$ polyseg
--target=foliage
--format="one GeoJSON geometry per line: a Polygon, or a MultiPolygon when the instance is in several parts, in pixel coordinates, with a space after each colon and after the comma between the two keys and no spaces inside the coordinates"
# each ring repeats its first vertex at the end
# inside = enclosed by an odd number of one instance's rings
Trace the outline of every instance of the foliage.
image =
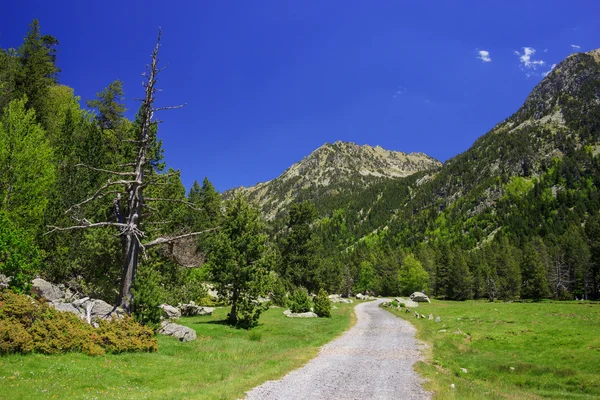
{"type": "Polygon", "coordinates": [[[38,250],[29,237],[22,231],[16,228],[9,220],[5,212],[0,211],[0,273],[10,278],[10,286],[16,293],[28,293],[31,281],[40,270],[42,266],[38,250]]]}
{"type": "Polygon", "coordinates": [[[264,231],[264,223],[261,221],[257,210],[251,207],[247,200],[243,196],[238,196],[230,202],[218,233],[213,242],[207,265],[211,278],[215,285],[220,297],[225,298],[231,306],[228,323],[249,328],[255,325],[260,315],[262,306],[258,302],[258,297],[266,295],[268,278],[272,263],[272,254],[267,241],[267,237],[264,231]]]}
{"type": "Polygon", "coordinates": [[[400,294],[406,296],[407,296],[414,292],[418,291],[428,293],[429,276],[423,267],[420,261],[411,254],[408,254],[404,259],[400,268],[399,273],[400,294]]]}
{"type": "Polygon", "coordinates": [[[301,286],[306,288],[311,291],[316,291],[319,285],[316,279],[319,263],[317,256],[318,245],[311,226],[316,216],[316,210],[312,203],[305,201],[306,202],[295,203],[290,206],[287,228],[287,233],[280,244],[281,260],[279,274],[293,286],[301,286]]]}
{"type": "Polygon", "coordinates": [[[160,275],[148,265],[142,265],[139,272],[139,278],[134,285],[133,292],[134,297],[133,308],[133,314],[136,321],[142,324],[155,329],[158,327],[162,315],[162,311],[159,306],[164,302],[165,293],[160,284],[160,275]]]}
{"type": "Polygon", "coordinates": [[[312,311],[313,303],[306,289],[301,287],[295,289],[290,296],[288,302],[289,307],[292,313],[302,313],[312,311]]]}
{"type": "Polygon", "coordinates": [[[43,129],[36,121],[35,111],[31,109],[26,109],[26,97],[18,100],[13,100],[7,107],[0,120],[0,168],[3,172],[0,176],[0,206],[19,227],[26,229],[34,234],[39,232],[45,208],[48,202],[47,194],[55,178],[55,172],[52,166],[52,151],[43,129]]]}
{"type": "Polygon", "coordinates": [[[227,307],[216,309],[212,316],[185,317],[177,322],[196,330],[198,337],[197,341],[183,342],[171,337],[162,335],[157,336],[158,351],[151,353],[142,352],[117,354],[107,354],[99,358],[73,352],[48,356],[41,354],[9,354],[0,356],[0,377],[5,376],[4,388],[11,399],[63,398],[83,400],[90,397],[90,393],[101,398],[137,399],[141,398],[158,399],[173,398],[176,389],[175,397],[199,399],[235,399],[244,398],[244,393],[268,380],[277,380],[287,373],[300,367],[316,356],[322,346],[341,334],[351,326],[354,318],[353,304],[338,304],[339,308],[332,310],[332,318],[314,318],[301,321],[286,318],[279,309],[270,309],[261,315],[261,324],[250,331],[236,329],[221,323],[229,311],[227,307]]]}
{"type": "Polygon", "coordinates": [[[324,289],[320,289],[317,295],[314,300],[314,312],[320,317],[331,317],[331,303],[328,297],[328,293],[324,289]]]}
{"type": "Polygon", "coordinates": [[[106,352],[115,353],[138,351],[157,351],[157,343],[152,330],[139,324],[128,317],[119,320],[107,321],[100,321],[98,329],[93,327],[72,313],[56,311],[47,304],[32,299],[26,296],[3,290],[0,294],[0,348],[0,354],[35,352],[45,354],[57,354],[67,352],[81,352],[91,355],[100,355],[106,352]]]}

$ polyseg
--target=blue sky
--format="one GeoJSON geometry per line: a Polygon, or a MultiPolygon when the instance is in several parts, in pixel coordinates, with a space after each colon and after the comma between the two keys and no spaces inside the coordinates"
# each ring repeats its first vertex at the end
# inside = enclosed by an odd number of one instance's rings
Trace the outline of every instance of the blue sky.
{"type": "MultiPolygon", "coordinates": [[[[169,66],[160,77],[159,105],[188,104],[184,109],[163,113],[160,131],[168,164],[182,170],[182,179],[187,186],[207,175],[219,190],[270,180],[326,142],[349,141],[408,152],[421,151],[443,161],[467,149],[480,136],[518,109],[530,91],[553,65],[575,51],[587,51],[600,47],[600,1],[483,1],[294,1],[280,0],[219,2],[197,1],[141,1],[124,0],[88,2],[7,1],[0,16],[0,47],[18,47],[32,19],[39,18],[43,32],[59,38],[60,82],[72,87],[83,100],[89,99],[115,79],[123,80],[127,98],[141,97],[141,73],[149,59],[159,25],[164,32],[160,59],[169,66]]],[[[130,99],[127,103],[132,113],[139,106],[130,99]]]]}

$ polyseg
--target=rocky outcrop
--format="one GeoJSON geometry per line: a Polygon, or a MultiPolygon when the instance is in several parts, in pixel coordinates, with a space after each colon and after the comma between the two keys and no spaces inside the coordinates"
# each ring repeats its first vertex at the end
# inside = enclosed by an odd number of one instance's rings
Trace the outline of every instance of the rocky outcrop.
{"type": "Polygon", "coordinates": [[[56,285],[39,278],[32,280],[31,294],[47,301],[51,306],[59,311],[66,312],[71,312],[81,318],[86,320],[90,323],[101,319],[105,320],[109,320],[113,318],[119,318],[125,315],[124,310],[99,299],[92,299],[88,297],[77,299],[75,294],[61,285],[56,285]]]}
{"type": "Polygon", "coordinates": [[[340,296],[342,295],[336,294],[331,294],[333,295],[329,295],[328,297],[331,303],[346,303],[350,304],[353,303],[353,300],[348,298],[344,298],[340,296]]]}
{"type": "Polygon", "coordinates": [[[240,192],[244,194],[253,202],[259,205],[262,209],[266,218],[270,220],[275,218],[280,212],[285,211],[292,202],[304,192],[311,192],[312,197],[325,197],[338,194],[349,186],[365,187],[383,180],[405,177],[420,171],[437,168],[442,165],[439,161],[422,153],[408,153],[386,150],[379,146],[360,145],[348,142],[338,141],[332,144],[327,142],[300,161],[294,164],[278,177],[270,181],[261,183],[249,188],[242,187],[231,190],[224,193],[225,198],[230,198],[236,193],[240,192]]]}
{"type": "Polygon", "coordinates": [[[398,303],[403,305],[404,307],[411,308],[415,308],[419,306],[420,305],[416,302],[412,300],[409,300],[399,297],[395,299],[398,303]]]}
{"type": "Polygon", "coordinates": [[[188,327],[171,322],[167,321],[163,321],[159,330],[158,329],[158,333],[165,335],[171,336],[176,338],[183,342],[187,342],[191,341],[196,340],[197,336],[196,331],[188,327]]]}
{"type": "Polygon", "coordinates": [[[178,308],[171,306],[167,304],[162,304],[158,307],[160,307],[162,311],[162,318],[169,320],[174,320],[180,318],[182,314],[180,310],[178,308]]]}

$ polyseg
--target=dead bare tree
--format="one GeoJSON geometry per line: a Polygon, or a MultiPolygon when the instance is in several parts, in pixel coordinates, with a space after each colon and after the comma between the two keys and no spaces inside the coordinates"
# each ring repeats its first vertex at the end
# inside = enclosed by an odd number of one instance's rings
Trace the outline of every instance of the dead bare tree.
{"type": "Polygon", "coordinates": [[[154,108],[153,104],[155,100],[157,76],[162,71],[158,67],[158,57],[161,35],[160,29],[158,39],[151,57],[151,62],[147,67],[147,72],[143,74],[146,78],[144,84],[145,96],[142,100],[140,115],[141,124],[136,140],[126,140],[136,146],[135,160],[118,166],[119,170],[112,170],[81,164],[76,166],[108,174],[111,178],[93,194],[88,198],[68,209],[66,213],[76,221],[76,225],[65,227],[51,226],[51,231],[63,231],[101,227],[117,228],[122,242],[123,256],[118,305],[128,313],[132,312],[132,289],[136,274],[140,252],[145,255],[148,248],[159,245],[172,243],[177,241],[206,233],[218,228],[214,228],[199,232],[193,232],[171,237],[159,237],[144,243],[146,237],[142,228],[143,219],[153,207],[146,202],[173,202],[184,203],[191,207],[194,205],[185,201],[165,198],[144,198],[144,189],[149,186],[163,184],[173,173],[149,177],[147,172],[152,171],[150,155],[153,144],[153,126],[159,122],[154,120],[155,111],[179,108],[183,106],[154,108]],[[93,222],[77,215],[83,206],[109,196],[114,196],[114,221],[93,222]]]}

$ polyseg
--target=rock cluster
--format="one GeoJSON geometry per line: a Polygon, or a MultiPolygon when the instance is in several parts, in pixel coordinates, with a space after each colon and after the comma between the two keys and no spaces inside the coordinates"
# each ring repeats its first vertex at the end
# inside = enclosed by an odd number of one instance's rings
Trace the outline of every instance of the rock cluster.
{"type": "Polygon", "coordinates": [[[31,294],[46,300],[50,305],[59,311],[70,312],[91,323],[99,319],[109,320],[113,318],[119,318],[126,314],[120,307],[113,306],[102,300],[89,298],[90,297],[77,298],[77,295],[61,285],[56,285],[39,278],[32,280],[31,294]]]}
{"type": "Polygon", "coordinates": [[[347,303],[349,304],[353,303],[353,300],[348,298],[343,298],[341,295],[337,294],[333,294],[328,296],[331,303],[347,303]]]}

